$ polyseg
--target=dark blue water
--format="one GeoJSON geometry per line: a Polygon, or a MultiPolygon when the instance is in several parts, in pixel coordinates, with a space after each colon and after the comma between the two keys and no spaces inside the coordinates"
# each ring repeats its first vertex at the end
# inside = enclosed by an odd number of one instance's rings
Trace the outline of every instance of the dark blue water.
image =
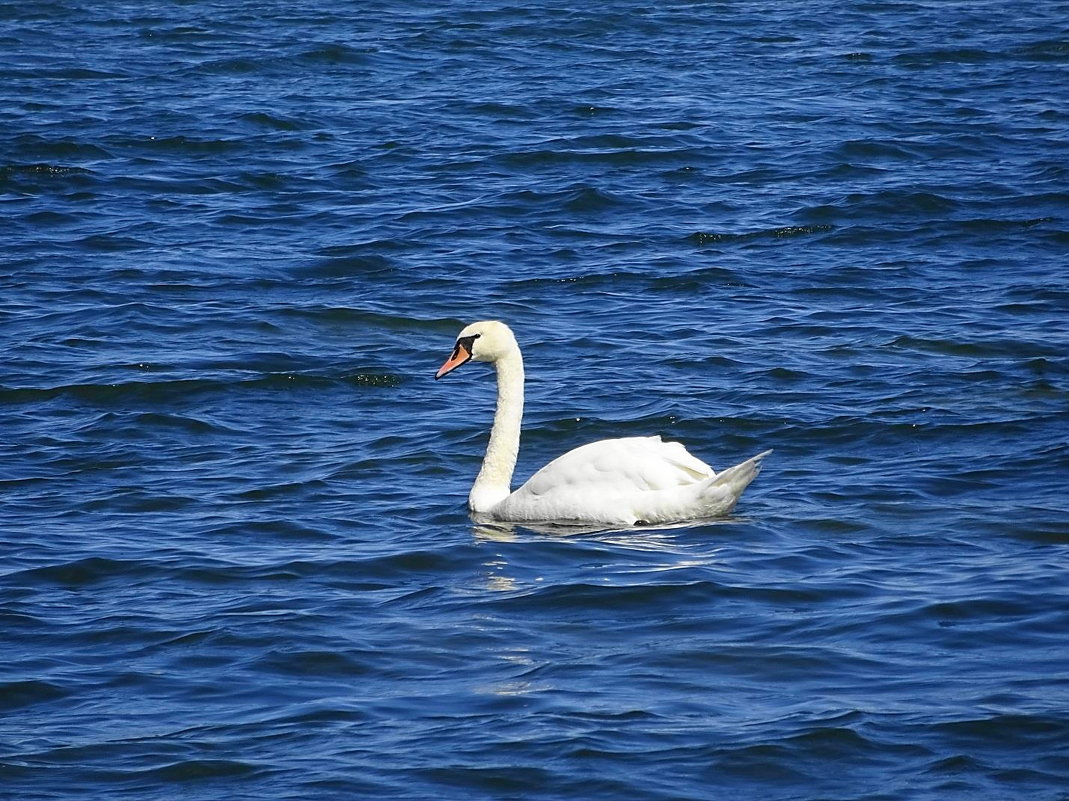
{"type": "Polygon", "coordinates": [[[1069,20],[1064,2],[666,2],[218,2],[104,3],[61,0],[0,6],[0,797],[14,799],[933,799],[1069,799],[1069,20]],[[567,449],[601,437],[662,433],[719,468],[770,447],[776,450],[729,520],[708,525],[575,535],[473,526],[464,507],[493,411],[492,373],[478,366],[432,381],[463,323],[496,316],[514,327],[527,357],[528,401],[518,480],[567,449]]]}

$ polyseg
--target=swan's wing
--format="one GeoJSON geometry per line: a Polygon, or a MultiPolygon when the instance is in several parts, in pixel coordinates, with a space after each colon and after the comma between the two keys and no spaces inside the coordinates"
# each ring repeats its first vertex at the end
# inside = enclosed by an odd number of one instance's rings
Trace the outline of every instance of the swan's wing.
{"type": "Polygon", "coordinates": [[[533,495],[541,495],[563,486],[578,487],[596,487],[602,491],[613,489],[630,492],[668,489],[693,483],[714,476],[714,470],[689,453],[683,445],[677,442],[664,442],[658,437],[636,437],[596,441],[577,448],[562,455],[539,470],[522,487],[533,495]]]}
{"type": "Polygon", "coordinates": [[[659,436],[603,440],[579,447],[555,459],[533,475],[526,483],[509,496],[495,512],[514,519],[634,521],[642,498],[650,493],[694,485],[715,476],[713,469],[690,454],[681,443],[662,441],[659,436]]]}

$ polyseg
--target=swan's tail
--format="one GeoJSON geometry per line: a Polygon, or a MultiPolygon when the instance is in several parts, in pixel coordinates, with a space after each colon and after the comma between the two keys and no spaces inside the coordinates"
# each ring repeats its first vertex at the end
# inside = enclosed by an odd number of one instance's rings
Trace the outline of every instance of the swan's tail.
{"type": "Polygon", "coordinates": [[[681,488],[677,487],[650,493],[642,507],[634,509],[633,524],[645,525],[699,520],[720,517],[729,514],[735,506],[743,492],[759,473],[762,460],[773,451],[768,450],[710,477],[681,488]]]}
{"type": "Polygon", "coordinates": [[[715,517],[728,514],[734,507],[745,489],[759,474],[762,462],[773,450],[767,450],[739,464],[724,470],[713,477],[702,482],[698,493],[700,510],[703,517],[715,517]]]}

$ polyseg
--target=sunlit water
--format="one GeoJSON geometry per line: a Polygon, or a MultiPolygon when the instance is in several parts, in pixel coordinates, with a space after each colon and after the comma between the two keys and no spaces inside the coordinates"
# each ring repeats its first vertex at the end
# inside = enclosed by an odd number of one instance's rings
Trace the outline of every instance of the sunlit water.
{"type": "Polygon", "coordinates": [[[0,276],[0,643],[0,796],[22,799],[939,799],[1069,799],[1069,279],[1069,30],[1063,3],[951,2],[573,4],[190,3],[29,3],[0,8],[0,204],[4,246],[0,276]],[[529,381],[519,480],[562,451],[600,437],[662,433],[720,468],[770,447],[776,450],[729,520],[643,531],[571,533],[473,524],[464,506],[492,417],[493,374],[480,364],[432,381],[463,323],[492,316],[509,321],[523,345],[529,381]]]}

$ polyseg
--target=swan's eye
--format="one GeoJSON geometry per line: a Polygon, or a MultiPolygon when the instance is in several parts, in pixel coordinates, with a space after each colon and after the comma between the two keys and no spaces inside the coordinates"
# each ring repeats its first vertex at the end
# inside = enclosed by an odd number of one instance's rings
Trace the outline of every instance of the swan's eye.
{"type": "Polygon", "coordinates": [[[482,335],[477,333],[469,336],[462,337],[457,340],[456,347],[459,348],[463,348],[468,354],[472,354],[473,344],[475,339],[479,338],[482,335]]]}

